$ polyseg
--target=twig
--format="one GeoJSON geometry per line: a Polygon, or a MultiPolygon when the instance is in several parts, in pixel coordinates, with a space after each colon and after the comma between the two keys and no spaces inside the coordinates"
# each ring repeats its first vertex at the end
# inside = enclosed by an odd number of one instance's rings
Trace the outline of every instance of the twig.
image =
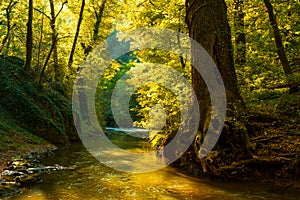
{"type": "Polygon", "coordinates": [[[262,136],[254,138],[250,138],[250,140],[257,142],[264,142],[272,139],[276,139],[284,136],[280,135],[275,135],[277,136],[265,137],[260,137],[262,136]]]}
{"type": "Polygon", "coordinates": [[[64,5],[68,3],[68,1],[66,0],[62,5],[59,11],[55,17],[55,19],[58,17],[64,6],[64,5]]]}
{"type": "Polygon", "coordinates": [[[44,12],[36,8],[33,9],[47,17],[50,21],[52,19],[44,12]]]}

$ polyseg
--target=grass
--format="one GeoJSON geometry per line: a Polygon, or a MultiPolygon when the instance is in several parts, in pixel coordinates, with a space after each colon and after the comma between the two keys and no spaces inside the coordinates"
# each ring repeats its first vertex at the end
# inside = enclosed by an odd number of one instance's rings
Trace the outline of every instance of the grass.
{"type": "Polygon", "coordinates": [[[259,90],[249,91],[242,91],[242,95],[245,102],[248,108],[258,109],[263,112],[266,112],[271,114],[276,113],[277,109],[277,107],[280,103],[281,99],[286,95],[288,95],[288,89],[280,89],[276,90],[264,89],[257,89],[259,90]]]}

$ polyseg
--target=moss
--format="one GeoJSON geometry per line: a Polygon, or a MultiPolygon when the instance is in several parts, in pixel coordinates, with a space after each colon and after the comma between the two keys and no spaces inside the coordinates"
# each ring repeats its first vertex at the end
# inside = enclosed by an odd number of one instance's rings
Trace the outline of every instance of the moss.
{"type": "Polygon", "coordinates": [[[22,150],[26,150],[26,149],[30,148],[30,145],[39,145],[44,144],[47,142],[45,140],[31,133],[27,130],[18,125],[16,122],[8,112],[1,106],[0,107],[0,151],[14,150],[22,148],[22,150]]]}
{"type": "MultiPolygon", "coordinates": [[[[56,89],[49,83],[42,85],[36,83],[36,78],[33,74],[29,74],[24,71],[23,66],[24,62],[20,59],[16,57],[6,57],[0,56],[0,92],[4,98],[0,98],[0,130],[7,132],[11,132],[16,133],[21,132],[31,138],[33,134],[53,143],[66,143],[71,138],[76,140],[75,132],[75,128],[73,128],[73,124],[71,108],[71,102],[62,92],[62,88],[56,89]]],[[[33,141],[38,141],[38,139],[34,137],[33,141]]]]}

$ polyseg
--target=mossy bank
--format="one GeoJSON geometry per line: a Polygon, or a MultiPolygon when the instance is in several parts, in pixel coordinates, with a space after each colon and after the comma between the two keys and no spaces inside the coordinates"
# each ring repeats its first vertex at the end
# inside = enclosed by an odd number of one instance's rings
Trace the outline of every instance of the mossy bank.
{"type": "Polygon", "coordinates": [[[62,84],[50,82],[37,83],[38,77],[33,73],[26,73],[23,67],[24,61],[16,57],[8,57],[0,56],[0,95],[1,93],[0,103],[0,167],[6,161],[11,159],[11,157],[26,153],[32,151],[38,151],[42,149],[52,149],[54,144],[66,144],[72,140],[77,140],[78,138],[73,122],[71,106],[71,102],[65,93],[62,84]]]}

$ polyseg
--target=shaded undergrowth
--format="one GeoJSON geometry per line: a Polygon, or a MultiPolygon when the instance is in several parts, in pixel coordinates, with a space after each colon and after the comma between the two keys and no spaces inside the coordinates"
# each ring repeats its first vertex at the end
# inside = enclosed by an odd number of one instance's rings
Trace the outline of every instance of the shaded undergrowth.
{"type": "Polygon", "coordinates": [[[0,56],[0,92],[1,96],[0,101],[0,150],[3,152],[20,150],[30,148],[30,145],[38,145],[45,144],[47,141],[54,144],[66,143],[71,140],[78,138],[74,128],[71,107],[71,102],[64,93],[64,90],[62,85],[58,83],[53,83],[49,82],[41,84],[37,83],[37,77],[32,73],[25,72],[23,65],[24,65],[24,61],[16,57],[6,57],[0,56]]]}

